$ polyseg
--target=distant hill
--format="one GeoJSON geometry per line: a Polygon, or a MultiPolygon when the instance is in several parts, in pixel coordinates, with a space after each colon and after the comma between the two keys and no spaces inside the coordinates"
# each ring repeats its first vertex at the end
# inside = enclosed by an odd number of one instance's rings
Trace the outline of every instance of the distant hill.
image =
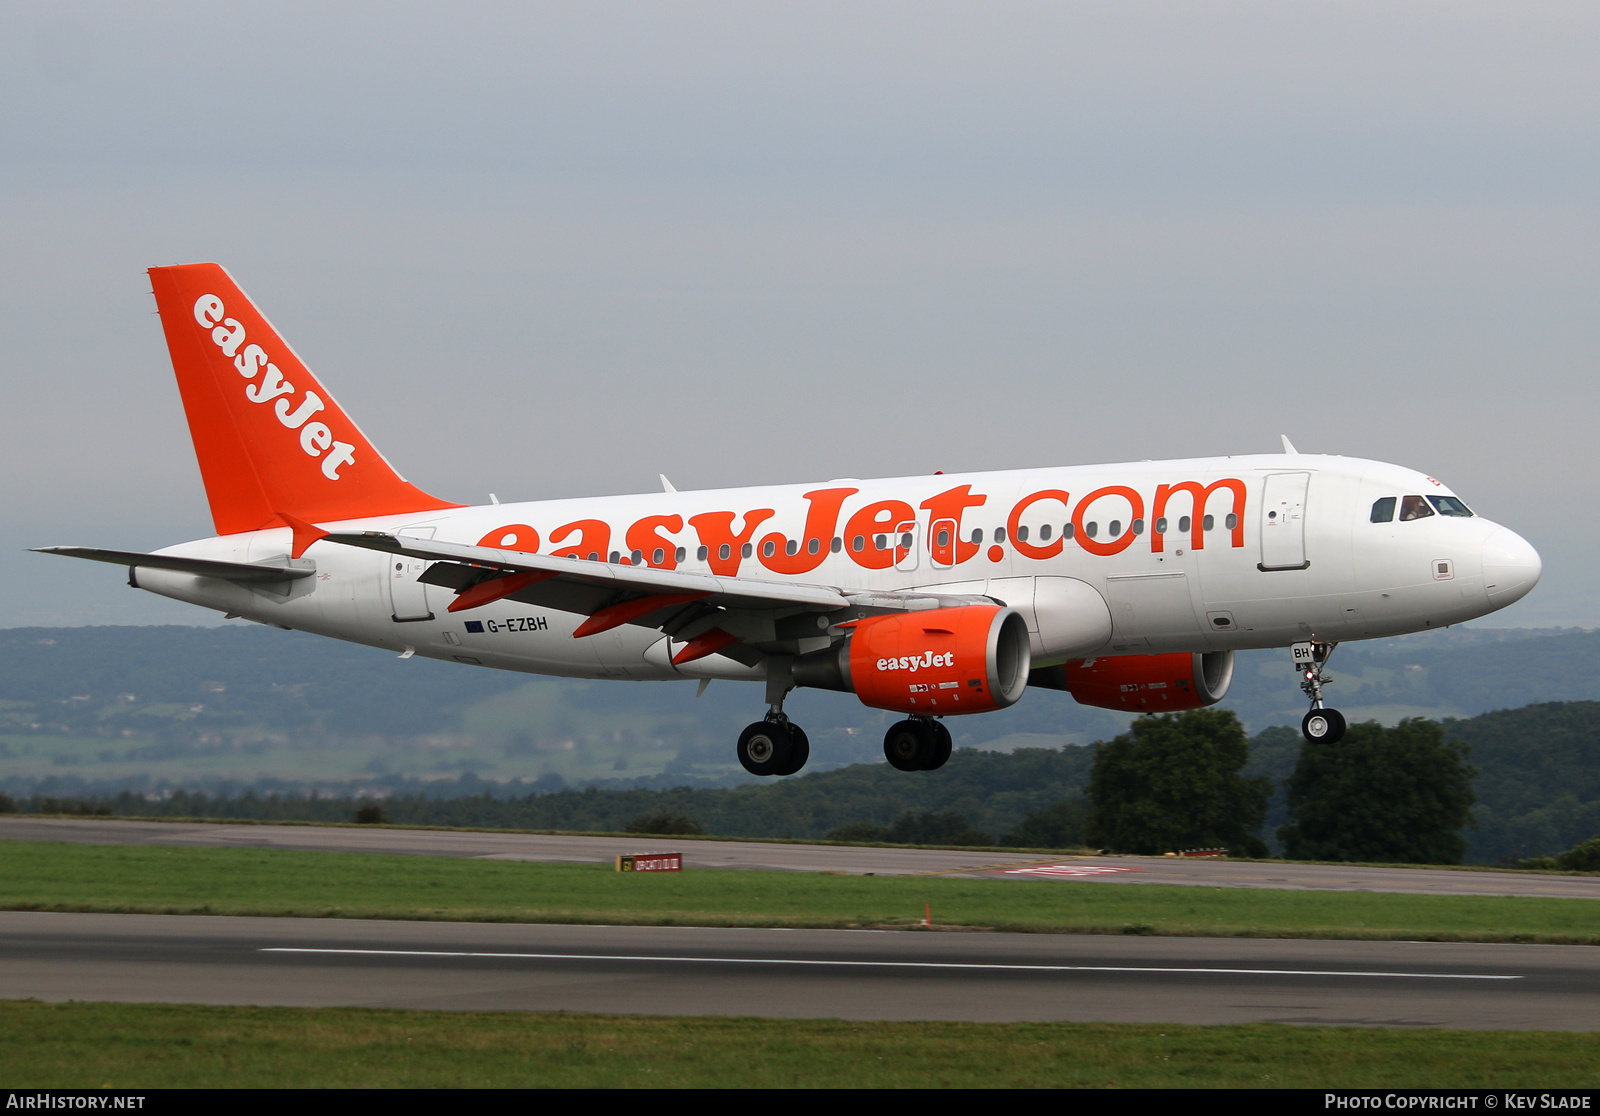
{"type": "MultiPolygon", "coordinates": [[[[1096,750],[1071,746],[1059,749],[1018,749],[1010,753],[961,749],[940,772],[903,774],[882,763],[859,764],[766,784],[727,788],[575,789],[517,795],[483,793],[437,797],[414,785],[385,800],[389,820],[400,823],[541,829],[619,831],[631,820],[664,813],[689,817],[711,834],[729,836],[819,838],[842,826],[864,823],[885,827],[906,812],[956,813],[997,839],[1017,827],[1029,812],[1083,796],[1096,750]]],[[[1484,863],[1559,852],[1600,831],[1600,702],[1548,703],[1445,723],[1450,737],[1469,742],[1477,768],[1478,828],[1469,832],[1468,862],[1484,863]]],[[[153,801],[137,795],[122,795],[113,808],[123,814],[349,821],[363,800],[346,797],[196,796],[182,793],[153,801]]],[[[1270,774],[1277,786],[1293,768],[1301,744],[1297,731],[1273,727],[1252,740],[1250,774],[1270,774]]],[[[1264,832],[1270,837],[1283,819],[1280,791],[1264,832]]]]}
{"type": "MultiPolygon", "coordinates": [[[[733,761],[733,743],[741,727],[762,712],[758,687],[718,682],[697,701],[693,684],[592,682],[542,678],[437,662],[255,625],[213,627],[127,627],[0,630],[0,789],[11,794],[111,794],[120,790],[351,794],[515,794],[587,786],[608,790],[757,786],[733,761]]],[[[1353,719],[1449,718],[1452,732],[1473,744],[1482,803],[1474,859],[1555,851],[1599,830],[1594,699],[1600,699],[1600,632],[1464,628],[1338,648],[1329,697],[1353,719]]],[[[851,695],[799,690],[788,705],[813,742],[812,765],[785,785],[837,777],[852,798],[851,819],[884,824],[901,808],[959,810],[996,834],[1021,819],[1021,803],[1074,793],[1086,778],[1089,751],[1074,746],[1118,734],[1130,718],[1077,705],[1065,694],[1032,691],[1013,709],[949,722],[963,751],[936,780],[907,779],[882,765],[881,736],[893,716],[861,706],[851,695]],[[1034,789],[960,789],[962,771],[990,770],[993,752],[1015,752],[1034,789]]],[[[1228,705],[1256,733],[1251,770],[1282,780],[1296,761],[1303,703],[1284,652],[1241,653],[1228,705]]],[[[817,837],[828,808],[795,807],[761,822],[770,831],[817,837]]],[[[587,827],[581,810],[559,824],[587,827]]],[[[1280,795],[1268,831],[1282,821],[1280,795]]]]}
{"type": "MultiPolygon", "coordinates": [[[[86,789],[269,786],[327,791],[473,778],[541,785],[732,785],[750,781],[733,761],[732,744],[740,728],[762,711],[756,686],[716,682],[699,701],[689,683],[622,683],[540,678],[420,659],[400,661],[390,652],[252,624],[215,628],[129,627],[0,630],[0,790],[72,792],[86,789]]],[[[1459,717],[1541,701],[1600,699],[1600,633],[1457,629],[1337,649],[1330,698],[1352,718],[1459,717]]],[[[1078,705],[1063,693],[1032,691],[1011,710],[950,721],[959,745],[997,750],[1092,743],[1122,731],[1129,717],[1078,705]]],[[[799,690],[788,705],[813,740],[813,770],[879,760],[881,732],[893,718],[840,693],[799,690]]],[[[1227,701],[1251,730],[1298,723],[1305,707],[1284,652],[1239,654],[1234,686],[1227,701]]]]}

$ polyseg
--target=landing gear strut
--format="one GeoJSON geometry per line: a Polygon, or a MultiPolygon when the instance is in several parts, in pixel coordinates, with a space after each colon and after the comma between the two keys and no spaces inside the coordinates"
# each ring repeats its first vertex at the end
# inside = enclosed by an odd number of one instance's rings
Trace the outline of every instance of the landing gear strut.
{"type": "Polygon", "coordinates": [[[898,722],[891,726],[884,738],[885,756],[891,765],[902,771],[931,771],[942,767],[952,754],[953,742],[950,732],[942,723],[927,717],[915,716],[898,722]]]}
{"type": "Polygon", "coordinates": [[[745,770],[756,776],[787,776],[799,772],[809,759],[809,740],[803,729],[791,722],[783,711],[783,701],[793,682],[788,660],[773,656],[768,662],[767,696],[769,711],[763,720],[748,725],[740,735],[737,746],[737,757],[745,770]]]}
{"type": "Polygon", "coordinates": [[[1294,645],[1293,652],[1296,664],[1301,673],[1301,688],[1311,703],[1311,708],[1302,721],[1302,734],[1307,742],[1313,744],[1335,744],[1342,738],[1346,729],[1346,720],[1338,710],[1324,706],[1322,687],[1333,680],[1325,673],[1325,666],[1337,644],[1330,643],[1307,643],[1294,645]]]}

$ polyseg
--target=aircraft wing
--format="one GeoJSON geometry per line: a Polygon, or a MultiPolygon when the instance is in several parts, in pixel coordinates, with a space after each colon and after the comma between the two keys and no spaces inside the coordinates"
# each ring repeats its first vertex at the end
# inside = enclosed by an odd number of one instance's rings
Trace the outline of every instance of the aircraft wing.
{"type": "Polygon", "coordinates": [[[34,548],[35,552],[63,555],[124,566],[163,569],[243,583],[271,583],[308,577],[315,573],[315,563],[309,560],[280,558],[268,563],[241,563],[168,555],[150,554],[83,547],[59,546],[55,547],[34,548]]]}
{"type": "Polygon", "coordinates": [[[589,616],[574,635],[593,635],[625,623],[657,628],[688,646],[675,661],[684,662],[714,652],[757,662],[764,651],[796,651],[800,644],[843,637],[839,625],[853,619],[884,612],[932,608],[966,601],[919,592],[879,592],[616,564],[391,535],[380,532],[327,534],[324,540],[433,562],[419,580],[457,591],[450,612],[464,612],[504,599],[589,616]]]}
{"type": "MultiPolygon", "coordinates": [[[[553,589],[557,598],[570,596],[575,605],[583,598],[601,599],[611,595],[690,594],[741,607],[776,608],[797,606],[827,612],[848,607],[848,599],[839,591],[828,587],[762,581],[549,556],[369,532],[358,534],[329,534],[325,540],[465,567],[459,570],[429,570],[423,581],[460,590],[504,573],[531,573],[547,575],[534,584],[546,585],[545,593],[522,591],[505,595],[534,604],[553,589]]],[[[567,611],[590,611],[582,606],[567,611]]]]}

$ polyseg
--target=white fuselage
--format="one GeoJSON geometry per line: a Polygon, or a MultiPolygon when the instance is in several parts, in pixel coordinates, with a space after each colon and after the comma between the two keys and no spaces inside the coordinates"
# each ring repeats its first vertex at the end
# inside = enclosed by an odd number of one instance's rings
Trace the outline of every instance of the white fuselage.
{"type": "MultiPolygon", "coordinates": [[[[1456,624],[1491,612],[1521,598],[1540,577],[1538,554],[1510,530],[1478,516],[1435,514],[1409,521],[1372,522],[1373,503],[1387,497],[1451,495],[1442,484],[1410,469],[1355,458],[1287,454],[1150,462],[476,506],[323,525],[341,531],[375,530],[455,542],[588,557],[753,578],[875,590],[922,588],[991,596],[1018,607],[1030,624],[1035,666],[1093,655],[1225,650],[1380,637],[1456,624]],[[1194,490],[1210,487],[1204,510],[1194,507],[1194,490]]],[[[584,616],[505,601],[449,614],[451,591],[416,580],[429,563],[321,541],[306,551],[317,571],[281,593],[170,571],[136,569],[139,588],[265,623],[436,658],[535,673],[594,678],[761,677],[761,671],[715,655],[674,668],[661,632],[628,624],[581,640],[571,635],[584,616]]],[[[281,528],[197,540],[161,553],[257,563],[290,552],[291,531],[281,528]]]]}

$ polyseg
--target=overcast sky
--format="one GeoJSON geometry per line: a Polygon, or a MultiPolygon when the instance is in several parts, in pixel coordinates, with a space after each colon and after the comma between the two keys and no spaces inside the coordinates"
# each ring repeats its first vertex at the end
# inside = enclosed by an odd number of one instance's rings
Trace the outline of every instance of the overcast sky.
{"type": "Polygon", "coordinates": [[[1265,451],[1287,432],[1301,450],[1377,458],[1422,468],[1534,542],[1545,558],[1545,583],[1490,625],[1600,625],[1595,417],[1600,346],[1600,7],[1592,3],[783,3],[588,3],[549,4],[0,4],[0,376],[7,420],[0,444],[0,624],[211,623],[213,615],[123,588],[120,572],[22,552],[56,542],[148,549],[212,531],[144,269],[157,263],[223,262],[398,468],[429,492],[466,502],[650,490],[664,471],[680,488],[1265,451]]]}

